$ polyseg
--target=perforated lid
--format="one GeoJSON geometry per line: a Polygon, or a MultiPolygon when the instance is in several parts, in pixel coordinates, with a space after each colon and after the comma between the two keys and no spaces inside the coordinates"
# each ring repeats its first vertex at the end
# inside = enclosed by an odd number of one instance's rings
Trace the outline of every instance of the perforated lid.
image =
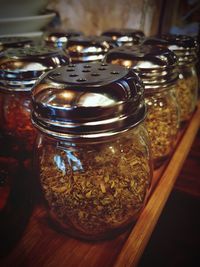
{"type": "Polygon", "coordinates": [[[0,89],[6,91],[14,90],[17,91],[29,91],[40,76],[44,73],[58,66],[65,65],[69,63],[69,58],[67,54],[59,49],[54,48],[50,48],[43,46],[32,46],[25,48],[13,48],[7,49],[4,53],[0,54],[0,89]]]}
{"type": "Polygon", "coordinates": [[[139,44],[144,36],[144,33],[140,30],[124,28],[125,29],[118,29],[115,28],[108,30],[102,33],[103,36],[108,36],[110,37],[117,42],[118,46],[126,45],[129,46],[136,44],[139,44]]]}
{"type": "Polygon", "coordinates": [[[198,45],[197,41],[193,38],[189,36],[183,35],[169,35],[165,34],[159,36],[146,38],[143,42],[143,44],[157,45],[160,46],[166,47],[172,51],[177,55],[179,65],[182,65],[190,63],[195,63],[197,60],[197,55],[198,45]]]}
{"type": "Polygon", "coordinates": [[[63,30],[59,30],[55,31],[51,31],[46,33],[44,37],[45,42],[49,45],[57,47],[65,47],[67,42],[68,42],[69,38],[78,36],[82,36],[83,34],[82,32],[73,30],[61,31],[63,30]]]}
{"type": "Polygon", "coordinates": [[[71,37],[68,42],[66,46],[67,49],[69,53],[71,59],[73,63],[83,62],[100,61],[102,60],[110,48],[110,46],[108,42],[104,39],[100,37],[94,36],[80,36],[78,37],[71,37]]]}
{"type": "Polygon", "coordinates": [[[0,37],[0,51],[3,51],[9,48],[13,48],[29,46],[34,42],[30,39],[25,37],[0,37]]]}
{"type": "Polygon", "coordinates": [[[101,140],[127,130],[138,124],[144,117],[146,113],[143,98],[143,87],[139,77],[135,74],[133,70],[129,70],[121,66],[101,63],[81,63],[77,64],[73,64],[59,68],[46,74],[32,90],[33,109],[32,118],[34,125],[41,131],[45,133],[63,139],[75,139],[79,141],[83,139],[96,140],[101,140]]]}
{"type": "Polygon", "coordinates": [[[166,48],[157,47],[148,45],[128,47],[120,47],[112,50],[106,55],[105,61],[109,63],[119,64],[133,69],[141,78],[145,86],[145,90],[148,89],[156,89],[160,90],[165,88],[175,83],[177,79],[178,75],[177,68],[176,69],[177,63],[177,57],[173,52],[166,48]]]}

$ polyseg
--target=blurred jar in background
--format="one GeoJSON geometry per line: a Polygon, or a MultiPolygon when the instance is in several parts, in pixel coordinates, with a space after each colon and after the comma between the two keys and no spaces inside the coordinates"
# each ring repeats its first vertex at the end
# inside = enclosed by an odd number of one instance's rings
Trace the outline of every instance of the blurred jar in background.
{"type": "Polygon", "coordinates": [[[56,67],[69,63],[69,59],[65,52],[54,48],[47,48],[43,46],[34,46],[26,48],[10,48],[0,55],[0,94],[2,99],[1,108],[2,115],[1,128],[6,139],[9,138],[13,145],[13,150],[31,152],[36,133],[34,128],[31,123],[30,117],[31,107],[31,90],[34,85],[42,74],[56,67]]]}
{"type": "MultiPolygon", "coordinates": [[[[33,43],[34,42],[30,39],[25,37],[0,37],[0,52],[4,51],[9,48],[17,48],[30,47],[33,43]]],[[[0,125],[2,125],[2,113],[3,115],[2,106],[2,96],[0,93],[0,125]]],[[[2,132],[0,132],[0,137],[1,139],[2,132]]]]}
{"type": "Polygon", "coordinates": [[[143,39],[145,35],[144,34],[141,30],[131,29],[126,28],[120,29],[114,28],[103,32],[101,35],[110,37],[116,42],[118,46],[130,46],[140,44],[143,39]]]}
{"type": "Polygon", "coordinates": [[[65,48],[68,41],[71,37],[83,36],[84,34],[82,32],[73,30],[69,30],[65,31],[61,30],[54,30],[47,32],[44,34],[44,38],[45,44],[52,47],[65,48]]]}
{"type": "Polygon", "coordinates": [[[145,86],[145,101],[148,107],[147,117],[145,122],[151,141],[152,154],[154,162],[154,167],[159,167],[165,159],[169,157],[173,150],[178,132],[179,124],[179,108],[175,94],[175,89],[178,76],[177,67],[177,59],[175,54],[168,49],[150,46],[151,45],[142,45],[144,46],[121,47],[111,50],[107,55],[105,59],[106,62],[114,64],[119,64],[131,68],[139,75],[145,86]]]}
{"type": "Polygon", "coordinates": [[[68,52],[72,63],[95,62],[102,61],[104,58],[106,54],[113,46],[112,38],[103,38],[100,36],[80,36],[78,37],[71,37],[68,41],[66,47],[67,52],[68,52]]]}
{"type": "Polygon", "coordinates": [[[197,103],[198,89],[198,78],[196,68],[196,64],[198,59],[197,56],[197,52],[198,48],[197,41],[193,38],[189,36],[181,35],[162,35],[158,37],[147,38],[144,42],[144,44],[149,44],[163,46],[167,47],[177,55],[178,61],[179,77],[177,83],[176,90],[177,100],[179,104],[180,108],[180,121],[185,122],[189,120],[195,108],[197,103]]]}
{"type": "Polygon", "coordinates": [[[9,48],[18,48],[29,47],[33,44],[33,40],[25,37],[0,37],[0,52],[3,51],[4,51],[9,48]]]}

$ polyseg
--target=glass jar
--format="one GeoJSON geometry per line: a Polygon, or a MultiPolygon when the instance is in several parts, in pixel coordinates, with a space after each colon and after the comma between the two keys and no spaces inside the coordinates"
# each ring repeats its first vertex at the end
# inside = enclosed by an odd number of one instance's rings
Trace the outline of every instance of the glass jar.
{"type": "Polygon", "coordinates": [[[144,42],[144,44],[151,44],[163,46],[168,48],[176,54],[178,59],[178,63],[179,75],[176,88],[176,94],[180,109],[180,121],[185,122],[189,120],[195,108],[197,103],[198,89],[198,78],[196,70],[197,56],[197,41],[193,38],[188,36],[182,35],[162,35],[158,37],[147,38],[144,42]]]}
{"type": "Polygon", "coordinates": [[[59,229],[76,237],[93,240],[108,238],[124,230],[131,224],[136,221],[145,203],[152,177],[152,164],[149,146],[148,134],[143,124],[146,112],[143,96],[143,88],[139,79],[132,70],[110,64],[92,63],[79,63],[72,66],[58,68],[48,74],[33,89],[33,107],[32,120],[35,127],[39,130],[36,144],[35,165],[39,178],[43,196],[50,218],[59,229]]]}
{"type": "Polygon", "coordinates": [[[32,152],[33,143],[35,139],[36,133],[35,129],[32,125],[30,118],[31,106],[31,97],[30,92],[35,83],[42,74],[58,66],[69,63],[69,57],[63,52],[58,49],[46,48],[42,46],[33,46],[29,48],[10,48],[0,55],[0,92],[2,108],[2,112],[1,129],[5,138],[12,142],[13,146],[13,151],[19,152],[23,151],[28,152],[32,152]]]}
{"type": "Polygon", "coordinates": [[[47,46],[54,47],[65,48],[68,41],[71,37],[82,36],[83,34],[83,33],[78,31],[72,30],[65,31],[61,30],[54,30],[52,31],[46,32],[44,36],[44,40],[47,46]]]}
{"type": "Polygon", "coordinates": [[[66,48],[69,54],[72,63],[94,62],[102,61],[105,55],[113,46],[113,41],[112,44],[110,38],[104,38],[100,36],[80,36],[78,37],[71,37],[68,41],[66,45],[66,48]]]}
{"type": "Polygon", "coordinates": [[[169,157],[173,150],[178,132],[179,124],[179,107],[176,99],[174,87],[175,88],[178,75],[176,64],[177,60],[175,54],[169,50],[164,48],[155,47],[148,45],[142,45],[144,46],[125,47],[121,47],[111,50],[107,55],[105,61],[109,63],[122,65],[132,69],[139,75],[143,82],[145,87],[145,101],[148,107],[147,117],[145,122],[150,137],[151,143],[152,155],[155,168],[160,166],[167,157],[169,157]]]}
{"type": "Polygon", "coordinates": [[[125,28],[121,29],[113,28],[115,29],[110,29],[102,33],[102,36],[108,36],[112,38],[116,42],[118,46],[129,46],[136,45],[140,44],[143,38],[144,38],[144,34],[141,30],[131,29],[125,28]]]}

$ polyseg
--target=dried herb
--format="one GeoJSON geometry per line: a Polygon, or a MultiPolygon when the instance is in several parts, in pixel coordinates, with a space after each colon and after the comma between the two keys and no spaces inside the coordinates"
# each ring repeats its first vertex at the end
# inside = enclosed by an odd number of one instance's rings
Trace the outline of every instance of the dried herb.
{"type": "Polygon", "coordinates": [[[44,196],[49,206],[50,212],[53,216],[66,230],[79,236],[93,238],[101,238],[106,232],[123,227],[132,222],[137,218],[144,204],[151,180],[152,172],[150,163],[148,146],[145,142],[145,135],[132,136],[121,138],[111,143],[97,144],[90,146],[84,146],[77,148],[56,148],[53,144],[43,146],[39,152],[40,178],[42,188],[44,196]]]}
{"type": "Polygon", "coordinates": [[[172,94],[170,97],[169,93],[160,92],[154,95],[148,96],[145,97],[145,101],[148,107],[148,112],[146,120],[146,125],[151,141],[152,155],[154,162],[154,166],[157,167],[168,157],[173,149],[175,142],[179,126],[179,119],[178,106],[176,100],[172,94]]]}
{"type": "Polygon", "coordinates": [[[191,115],[192,111],[193,112],[196,105],[197,99],[197,95],[198,81],[197,77],[193,76],[191,76],[186,78],[180,79],[178,79],[176,91],[177,96],[177,100],[179,104],[180,112],[180,121],[185,121],[189,119],[191,115]]]}

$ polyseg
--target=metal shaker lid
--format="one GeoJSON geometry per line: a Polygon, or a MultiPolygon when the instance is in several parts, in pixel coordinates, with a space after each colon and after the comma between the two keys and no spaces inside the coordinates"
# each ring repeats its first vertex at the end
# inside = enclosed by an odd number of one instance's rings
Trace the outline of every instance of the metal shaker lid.
{"type": "Polygon", "coordinates": [[[25,47],[30,46],[33,42],[32,40],[26,37],[16,37],[12,36],[14,37],[0,37],[0,51],[3,51],[9,48],[25,47]]]}
{"type": "Polygon", "coordinates": [[[44,37],[44,41],[47,43],[45,44],[56,47],[65,47],[67,42],[68,42],[69,38],[73,37],[82,36],[83,34],[82,32],[73,30],[68,30],[66,31],[60,30],[52,31],[50,31],[45,33],[44,37]]]}
{"type": "Polygon", "coordinates": [[[83,140],[90,140],[99,141],[128,130],[136,125],[145,118],[146,110],[143,99],[143,86],[138,76],[130,69],[115,65],[102,63],[80,63],[78,64],[71,64],[67,66],[60,67],[44,75],[40,82],[35,85],[32,91],[32,101],[33,105],[32,120],[36,128],[45,133],[52,136],[63,139],[80,141],[83,140]]]}
{"type": "Polygon", "coordinates": [[[64,65],[69,63],[69,58],[67,54],[63,51],[57,48],[51,48],[43,46],[30,46],[32,47],[20,48],[11,48],[0,54],[0,89],[6,91],[13,91],[11,90],[19,91],[30,91],[32,87],[41,75],[46,72],[58,66],[64,65]]]}
{"type": "Polygon", "coordinates": [[[176,35],[164,34],[159,36],[151,37],[144,39],[143,44],[157,45],[160,46],[166,47],[172,51],[177,55],[179,65],[184,65],[189,63],[193,63],[197,61],[197,53],[198,47],[197,40],[195,40],[195,38],[189,36],[183,35],[176,35]]]}
{"type": "Polygon", "coordinates": [[[139,75],[143,82],[145,86],[145,92],[147,88],[148,89],[157,89],[161,90],[175,83],[178,77],[177,67],[177,58],[175,54],[171,51],[169,49],[155,46],[147,45],[141,45],[139,46],[125,47],[125,46],[110,50],[105,59],[105,61],[109,63],[118,64],[131,68],[139,75]]]}
{"type": "Polygon", "coordinates": [[[105,43],[109,44],[109,49],[111,49],[117,47],[118,47],[118,45],[116,41],[117,40],[113,40],[112,37],[108,36],[104,36],[102,35],[100,36],[90,36],[93,38],[98,41],[103,42],[107,42],[105,43]]]}
{"type": "Polygon", "coordinates": [[[141,30],[131,29],[126,28],[122,29],[113,28],[113,29],[108,30],[102,33],[103,36],[108,36],[110,37],[117,42],[118,46],[127,45],[127,46],[131,46],[135,44],[139,44],[144,36],[144,34],[141,30]]]}
{"type": "Polygon", "coordinates": [[[81,36],[77,37],[71,37],[68,42],[66,46],[67,52],[68,50],[71,59],[73,63],[83,62],[100,61],[102,60],[110,48],[110,47],[109,43],[102,38],[95,36],[81,36]]]}

